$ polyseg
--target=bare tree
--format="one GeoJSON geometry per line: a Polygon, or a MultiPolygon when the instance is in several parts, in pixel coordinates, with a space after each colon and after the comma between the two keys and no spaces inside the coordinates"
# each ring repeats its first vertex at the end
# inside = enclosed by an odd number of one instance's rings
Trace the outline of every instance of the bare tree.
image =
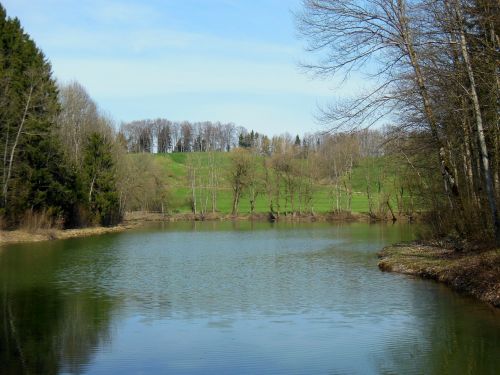
{"type": "MultiPolygon", "coordinates": [[[[443,190],[449,206],[438,208],[452,211],[451,217],[461,218],[473,215],[491,227],[496,241],[500,245],[500,228],[497,205],[498,197],[498,99],[499,95],[498,52],[498,13],[498,2],[494,0],[475,1],[463,0],[416,1],[394,0],[303,0],[304,12],[299,15],[299,28],[309,43],[309,50],[319,55],[318,63],[304,64],[307,69],[319,75],[343,75],[346,79],[354,70],[362,70],[375,82],[372,90],[344,103],[329,106],[322,112],[322,119],[330,123],[333,129],[369,127],[382,119],[400,121],[399,135],[409,131],[425,141],[418,153],[427,152],[427,159],[433,161],[440,172],[443,190]],[[482,196],[486,196],[489,207],[487,211],[482,208],[482,196]],[[493,121],[486,125],[484,110],[493,121]]],[[[450,220],[449,227],[461,235],[473,234],[479,227],[475,220],[450,220]]]]}
{"type": "Polygon", "coordinates": [[[72,158],[76,165],[81,166],[82,160],[82,151],[83,145],[88,135],[92,132],[101,132],[100,126],[102,122],[100,120],[97,107],[95,103],[82,85],[75,81],[65,85],[60,85],[59,90],[59,99],[61,106],[61,110],[58,117],[59,131],[59,136],[65,147],[68,155],[72,158]]]}
{"type": "Polygon", "coordinates": [[[231,151],[231,164],[228,173],[228,179],[232,189],[233,194],[232,205],[232,214],[234,215],[238,214],[240,200],[249,183],[251,164],[251,156],[248,150],[237,148],[231,151]]]}

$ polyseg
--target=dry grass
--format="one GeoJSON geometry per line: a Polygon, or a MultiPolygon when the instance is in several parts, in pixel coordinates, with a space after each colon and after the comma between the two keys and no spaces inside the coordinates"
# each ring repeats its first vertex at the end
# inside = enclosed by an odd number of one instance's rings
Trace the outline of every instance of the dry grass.
{"type": "Polygon", "coordinates": [[[459,252],[454,250],[435,246],[415,243],[411,244],[396,245],[385,248],[380,254],[379,268],[384,271],[394,272],[412,275],[435,280],[447,284],[455,290],[475,297],[496,307],[500,307],[500,249],[468,251],[459,252]]]}
{"type": "Polygon", "coordinates": [[[109,233],[121,232],[133,227],[135,226],[131,224],[121,225],[113,227],[94,227],[78,229],[69,229],[65,230],[55,229],[40,229],[36,231],[28,231],[23,229],[10,231],[0,231],[0,246],[9,244],[27,242],[35,242],[60,239],[64,239],[97,235],[109,233]]]}
{"type": "Polygon", "coordinates": [[[62,218],[58,215],[54,215],[50,210],[44,210],[40,212],[36,212],[27,210],[24,214],[19,227],[21,230],[26,231],[30,233],[36,233],[41,230],[49,230],[56,229],[54,230],[62,229],[64,223],[62,218]]]}

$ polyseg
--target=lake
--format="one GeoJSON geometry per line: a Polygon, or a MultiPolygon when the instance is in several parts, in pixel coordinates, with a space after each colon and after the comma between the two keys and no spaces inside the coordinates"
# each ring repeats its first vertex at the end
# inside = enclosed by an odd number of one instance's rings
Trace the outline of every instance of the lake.
{"type": "Polygon", "coordinates": [[[39,374],[332,374],[495,374],[500,370],[500,313],[489,306],[458,294],[435,282],[378,271],[376,253],[385,245],[416,237],[418,227],[409,225],[367,224],[211,222],[155,223],[122,233],[85,238],[0,247],[0,374],[34,373],[39,374]]]}

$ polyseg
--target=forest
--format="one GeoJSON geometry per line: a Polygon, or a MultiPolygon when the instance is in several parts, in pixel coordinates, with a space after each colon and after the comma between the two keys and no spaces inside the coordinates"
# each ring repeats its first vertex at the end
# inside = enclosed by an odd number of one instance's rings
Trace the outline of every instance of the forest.
{"type": "Polygon", "coordinates": [[[0,6],[0,140],[1,162],[0,225],[4,228],[67,228],[118,224],[127,211],[141,210],[171,214],[188,211],[203,218],[209,213],[242,214],[264,213],[275,219],[283,215],[362,212],[374,220],[412,219],[417,211],[429,223],[434,237],[453,236],[478,241],[500,244],[498,202],[500,197],[499,60],[500,15],[498,2],[491,0],[460,1],[456,0],[425,1],[381,0],[352,1],[304,0],[302,12],[296,15],[298,29],[308,48],[312,61],[302,66],[312,74],[327,77],[338,75],[346,77],[353,71],[363,71],[375,81],[368,93],[322,108],[320,116],[326,130],[322,132],[273,136],[250,131],[233,123],[173,121],[164,118],[140,120],[117,124],[101,111],[84,87],[77,82],[56,83],[49,61],[16,19],[8,18],[5,9],[0,6]]]}

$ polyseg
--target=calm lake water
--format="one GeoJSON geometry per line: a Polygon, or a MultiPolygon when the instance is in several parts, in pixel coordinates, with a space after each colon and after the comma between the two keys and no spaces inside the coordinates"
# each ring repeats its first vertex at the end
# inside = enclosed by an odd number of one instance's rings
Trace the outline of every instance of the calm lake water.
{"type": "Polygon", "coordinates": [[[417,228],[407,225],[327,224],[209,223],[156,224],[119,234],[0,248],[0,374],[34,373],[39,374],[72,373],[105,374],[483,374],[498,374],[500,370],[500,314],[488,306],[459,295],[436,283],[378,271],[376,254],[384,245],[413,238],[417,228]]]}

